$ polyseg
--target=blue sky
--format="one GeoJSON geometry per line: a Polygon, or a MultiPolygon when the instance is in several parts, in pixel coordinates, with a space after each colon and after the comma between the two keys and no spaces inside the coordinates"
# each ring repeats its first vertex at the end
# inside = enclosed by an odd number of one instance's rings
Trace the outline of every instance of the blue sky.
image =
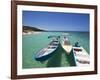
{"type": "Polygon", "coordinates": [[[27,26],[31,26],[36,27],[40,29],[54,31],[89,31],[89,14],[75,13],[69,13],[53,12],[49,12],[33,11],[23,11],[22,22],[23,25],[27,26]]]}

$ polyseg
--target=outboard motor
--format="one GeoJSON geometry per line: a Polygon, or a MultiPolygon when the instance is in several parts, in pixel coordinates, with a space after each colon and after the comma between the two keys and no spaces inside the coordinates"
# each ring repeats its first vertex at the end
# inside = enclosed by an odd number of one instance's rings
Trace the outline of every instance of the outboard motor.
{"type": "Polygon", "coordinates": [[[79,42],[76,42],[75,45],[75,47],[80,47],[79,42]]]}

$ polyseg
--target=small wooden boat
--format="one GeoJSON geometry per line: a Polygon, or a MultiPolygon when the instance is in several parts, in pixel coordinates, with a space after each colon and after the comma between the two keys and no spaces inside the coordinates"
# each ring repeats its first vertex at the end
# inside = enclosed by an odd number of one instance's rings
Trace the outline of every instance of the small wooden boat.
{"type": "Polygon", "coordinates": [[[75,57],[76,66],[85,66],[90,64],[89,54],[87,53],[85,49],[81,46],[74,46],[73,49],[74,59],[75,57]]]}
{"type": "Polygon", "coordinates": [[[64,50],[69,54],[70,53],[72,49],[72,45],[70,43],[68,36],[64,36],[62,40],[61,39],[61,44],[64,50]]]}
{"type": "Polygon", "coordinates": [[[38,61],[44,61],[48,59],[48,58],[52,56],[53,52],[56,51],[57,47],[58,49],[59,43],[59,39],[57,37],[55,40],[54,38],[50,44],[49,43],[47,47],[42,49],[36,54],[35,59],[38,61]]]}

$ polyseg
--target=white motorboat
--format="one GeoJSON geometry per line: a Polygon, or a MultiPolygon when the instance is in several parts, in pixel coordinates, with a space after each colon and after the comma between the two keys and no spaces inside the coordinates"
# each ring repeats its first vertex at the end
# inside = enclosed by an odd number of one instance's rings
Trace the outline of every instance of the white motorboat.
{"type": "Polygon", "coordinates": [[[85,49],[81,46],[74,46],[73,48],[73,52],[76,64],[76,66],[85,66],[90,64],[90,59],[89,55],[85,49]]]}
{"type": "Polygon", "coordinates": [[[61,42],[62,47],[69,55],[72,49],[72,45],[70,43],[69,39],[67,35],[63,35],[63,40],[62,38],[61,42]]]}

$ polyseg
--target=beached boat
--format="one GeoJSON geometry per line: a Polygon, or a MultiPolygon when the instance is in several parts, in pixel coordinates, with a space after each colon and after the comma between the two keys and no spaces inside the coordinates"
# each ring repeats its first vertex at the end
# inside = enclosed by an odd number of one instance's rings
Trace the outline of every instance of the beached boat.
{"type": "Polygon", "coordinates": [[[62,38],[61,43],[62,47],[69,55],[72,49],[72,45],[71,45],[69,40],[68,35],[63,35],[63,40],[62,38]]]}
{"type": "Polygon", "coordinates": [[[85,66],[90,64],[89,54],[87,53],[85,49],[81,46],[73,46],[73,52],[76,64],[76,66],[85,66]]]}
{"type": "Polygon", "coordinates": [[[49,43],[47,47],[42,49],[36,54],[35,59],[38,61],[44,61],[51,57],[54,51],[55,53],[56,50],[59,46],[59,40],[60,39],[56,38],[52,40],[50,44],[49,43]]]}

